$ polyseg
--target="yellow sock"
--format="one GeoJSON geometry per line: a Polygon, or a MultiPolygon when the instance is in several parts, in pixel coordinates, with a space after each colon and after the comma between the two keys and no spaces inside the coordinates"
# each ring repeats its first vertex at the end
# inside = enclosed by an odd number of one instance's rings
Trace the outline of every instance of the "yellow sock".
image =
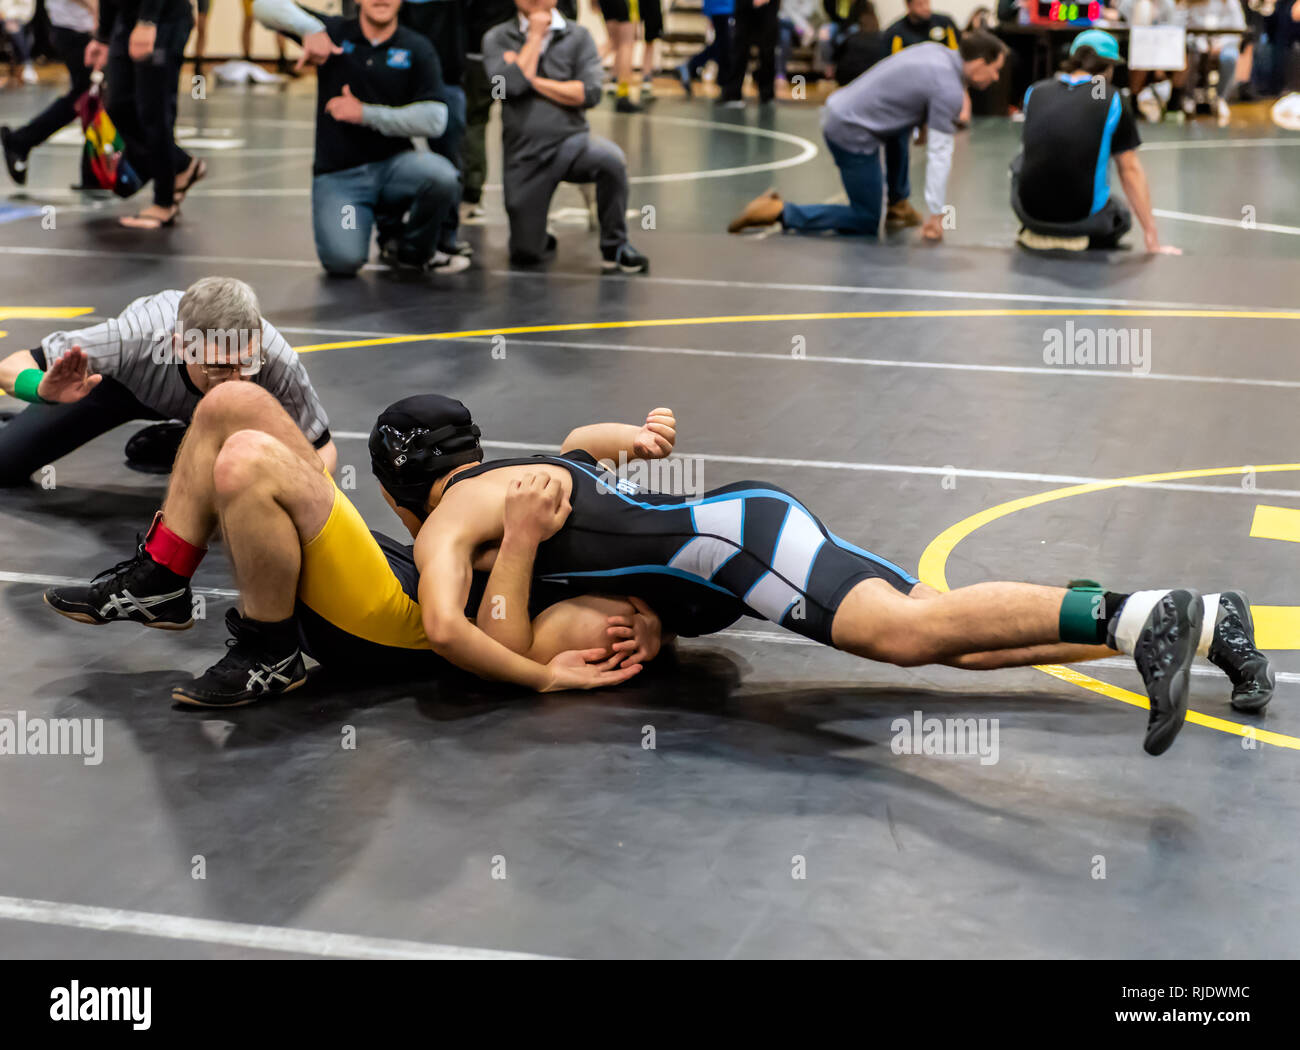
{"type": "Polygon", "coordinates": [[[628,81],[624,80],[618,80],[616,91],[616,96],[620,98],[630,97],[630,85],[628,81]]]}

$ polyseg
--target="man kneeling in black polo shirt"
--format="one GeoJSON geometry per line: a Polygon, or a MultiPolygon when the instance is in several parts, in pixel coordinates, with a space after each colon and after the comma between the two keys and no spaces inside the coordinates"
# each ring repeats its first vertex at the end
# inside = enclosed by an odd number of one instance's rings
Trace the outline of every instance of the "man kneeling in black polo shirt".
{"type": "Polygon", "coordinates": [[[369,258],[371,231],[377,228],[381,261],[395,267],[453,272],[469,264],[463,256],[434,256],[441,228],[460,203],[457,169],[442,155],[415,151],[411,136],[439,138],[447,127],[448,118],[438,57],[428,40],[397,23],[400,0],[359,0],[359,18],[345,18],[313,14],[289,0],[256,0],[253,13],[264,26],[301,40],[305,61],[317,66],[318,97],[312,195],[314,237],[319,259],[329,274],[352,276],[369,258]]]}
{"type": "Polygon", "coordinates": [[[1039,250],[1113,249],[1133,224],[1129,209],[1112,195],[1107,172],[1113,155],[1124,191],[1144,231],[1148,252],[1179,255],[1178,249],[1160,244],[1151,205],[1147,180],[1136,151],[1141,142],[1133,114],[1111,82],[1115,66],[1121,60],[1116,38],[1101,30],[1087,30],[1076,37],[1060,75],[1031,86],[1025,95],[1022,152],[1012,163],[1011,205],[1023,225],[1018,240],[1023,247],[1039,250]]]}

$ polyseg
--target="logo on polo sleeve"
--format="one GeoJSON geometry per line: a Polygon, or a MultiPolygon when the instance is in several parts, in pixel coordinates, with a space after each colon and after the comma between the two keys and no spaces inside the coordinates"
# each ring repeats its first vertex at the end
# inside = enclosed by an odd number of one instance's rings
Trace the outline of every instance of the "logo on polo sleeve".
{"type": "Polygon", "coordinates": [[[408,49],[394,48],[389,48],[387,52],[387,64],[390,68],[403,69],[408,69],[411,65],[411,54],[408,49]]]}

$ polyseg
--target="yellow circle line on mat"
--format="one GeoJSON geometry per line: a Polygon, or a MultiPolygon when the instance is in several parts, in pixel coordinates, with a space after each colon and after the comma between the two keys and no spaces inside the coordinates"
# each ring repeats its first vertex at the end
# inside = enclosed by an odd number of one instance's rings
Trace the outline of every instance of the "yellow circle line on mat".
{"type": "Polygon", "coordinates": [[[1059,317],[1097,316],[1217,319],[1300,320],[1300,312],[1224,310],[1100,308],[1085,307],[1068,309],[966,309],[902,310],[734,315],[569,323],[501,327],[470,330],[386,336],[298,346],[298,353],[382,346],[413,342],[478,338],[502,335],[701,325],[861,319],[1059,317]]]}
{"type": "MultiPolygon", "coordinates": [[[[949,556],[961,541],[985,525],[1019,511],[1071,497],[1115,488],[1161,482],[1230,475],[1251,476],[1256,473],[1300,471],[1300,464],[1263,465],[1178,471],[1141,475],[1069,486],[1006,502],[979,512],[949,527],[928,545],[920,559],[918,575],[923,581],[941,590],[948,590],[946,567],[949,556]]],[[[1064,665],[1039,665],[1037,669],[1061,680],[1143,709],[1150,708],[1146,697],[1099,680],[1064,665]]],[[[1242,737],[1253,736],[1257,741],[1300,751],[1299,738],[1188,710],[1188,722],[1242,737]]]]}

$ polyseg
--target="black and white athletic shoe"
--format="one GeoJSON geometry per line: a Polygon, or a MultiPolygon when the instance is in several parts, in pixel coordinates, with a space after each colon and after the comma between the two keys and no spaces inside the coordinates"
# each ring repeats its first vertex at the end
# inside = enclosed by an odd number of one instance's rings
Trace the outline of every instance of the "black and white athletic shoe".
{"type": "Polygon", "coordinates": [[[608,248],[602,249],[602,268],[606,273],[618,271],[629,274],[648,272],[649,268],[649,258],[636,250],[628,241],[614,248],[608,248]]]}
{"type": "Polygon", "coordinates": [[[130,621],[150,627],[168,630],[184,630],[193,626],[192,596],[189,580],[156,563],[145,551],[143,542],[139,542],[135,554],[93,578],[88,585],[55,586],[45,590],[45,603],[64,616],[82,623],[101,625],[116,621],[130,621]]]}
{"type": "Polygon", "coordinates": [[[244,619],[236,609],[229,609],[226,616],[226,624],[232,636],[227,642],[228,649],[224,657],[192,682],[173,687],[172,697],[176,702],[207,707],[230,707],[241,706],[288,692],[304,684],[307,679],[303,658],[296,637],[287,643],[270,635],[257,624],[244,619]]]}
{"type": "Polygon", "coordinates": [[[1194,660],[1203,622],[1203,601],[1196,591],[1177,589],[1165,593],[1151,609],[1134,645],[1133,657],[1145,684],[1150,703],[1150,711],[1144,746],[1147,754],[1158,755],[1167,750],[1181,729],[1186,717],[1191,666],[1194,660]]]}
{"type": "Polygon", "coordinates": [[[126,463],[128,467],[139,472],[153,474],[170,474],[180,445],[189,425],[176,419],[144,427],[127,441],[125,448],[126,463]]]}
{"type": "Polygon", "coordinates": [[[1266,656],[1256,648],[1253,621],[1246,597],[1238,591],[1220,592],[1214,633],[1208,654],[1209,660],[1223,670],[1233,684],[1231,706],[1236,710],[1249,713],[1261,711],[1271,699],[1275,685],[1275,675],[1266,656]]]}

